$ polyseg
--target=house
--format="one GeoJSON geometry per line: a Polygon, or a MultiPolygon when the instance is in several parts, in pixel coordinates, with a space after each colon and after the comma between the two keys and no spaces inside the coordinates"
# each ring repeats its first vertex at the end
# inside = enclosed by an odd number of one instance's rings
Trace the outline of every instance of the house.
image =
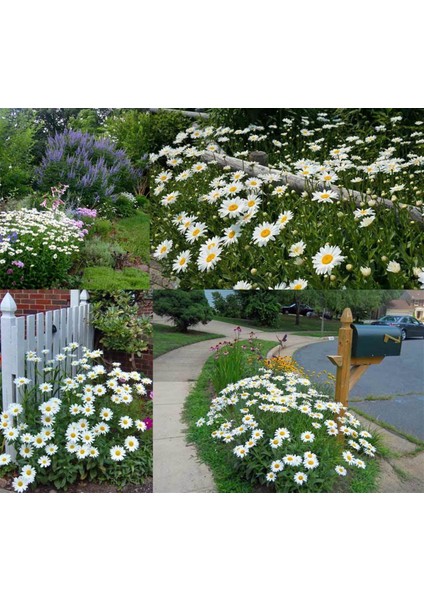
{"type": "Polygon", "coordinates": [[[404,292],[400,298],[392,300],[386,304],[386,315],[399,315],[412,316],[423,322],[424,322],[424,290],[409,290],[404,292]]]}

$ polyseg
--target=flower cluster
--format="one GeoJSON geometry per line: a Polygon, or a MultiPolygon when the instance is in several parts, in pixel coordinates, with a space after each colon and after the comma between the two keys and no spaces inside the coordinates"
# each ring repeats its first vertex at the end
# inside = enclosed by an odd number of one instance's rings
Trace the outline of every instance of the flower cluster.
{"type": "MultiPolygon", "coordinates": [[[[40,356],[33,352],[27,353],[27,361],[35,371],[34,381],[26,377],[19,377],[14,382],[23,402],[10,404],[5,411],[1,413],[0,428],[6,443],[14,447],[16,455],[14,461],[20,473],[13,481],[13,489],[18,492],[24,492],[34,482],[53,482],[59,489],[74,481],[78,475],[94,470],[96,466],[103,469],[114,463],[120,463],[137,450],[141,444],[140,435],[150,427],[139,415],[134,416],[134,408],[148,395],[147,388],[152,381],[136,372],[123,372],[117,362],[109,373],[102,364],[95,364],[102,351],[82,348],[76,343],[72,343],[52,359],[46,360],[47,350],[40,356]],[[74,374],[66,376],[66,365],[70,365],[74,374]]],[[[12,454],[0,454],[0,466],[12,463],[12,454]]]]}
{"type": "Polygon", "coordinates": [[[56,210],[38,211],[34,209],[23,209],[15,211],[0,212],[0,281],[3,287],[37,288],[44,287],[51,287],[51,282],[61,282],[66,278],[75,256],[79,252],[82,241],[87,232],[82,223],[66,216],[63,212],[56,210]]]}
{"type": "Polygon", "coordinates": [[[72,197],[74,203],[78,201],[91,208],[97,208],[105,215],[116,213],[114,205],[120,192],[126,191],[133,187],[138,178],[139,174],[132,166],[124,150],[117,148],[115,143],[109,138],[98,138],[91,134],[78,131],[66,130],[48,139],[45,154],[40,165],[37,169],[37,183],[44,189],[56,184],[59,179],[69,187],[68,192],[72,197]]]}
{"type": "Polygon", "coordinates": [[[277,491],[296,491],[304,485],[310,491],[331,490],[337,475],[346,476],[348,466],[357,469],[366,469],[366,457],[375,457],[376,449],[370,442],[371,434],[362,429],[357,418],[337,403],[317,391],[308,379],[293,372],[278,374],[263,368],[258,374],[229,385],[213,400],[208,415],[197,422],[198,427],[209,426],[212,430],[211,435],[216,440],[231,447],[234,455],[238,460],[236,467],[258,484],[274,485],[277,491]],[[338,439],[342,435],[347,448],[340,447],[338,439]]]}
{"type": "Polygon", "coordinates": [[[304,128],[298,131],[293,120],[287,118],[281,128],[253,126],[238,131],[227,127],[191,127],[177,136],[174,147],[168,146],[150,157],[154,175],[153,192],[157,199],[153,207],[154,257],[163,262],[166,274],[178,276],[182,286],[219,287],[228,282],[236,289],[266,288],[281,289],[302,289],[309,285],[315,287],[416,287],[423,265],[417,262],[423,254],[422,223],[410,219],[410,209],[422,213],[421,193],[424,159],[422,155],[423,129],[418,123],[415,131],[395,136],[398,121],[391,122],[392,132],[380,127],[373,136],[347,135],[342,121],[331,120],[322,114],[315,123],[304,119],[304,128]],[[274,168],[251,168],[252,162],[244,162],[251,149],[266,148],[274,168]],[[290,189],[287,179],[288,172],[303,182],[304,191],[290,189]],[[240,158],[237,164],[226,158],[231,154],[240,158]],[[391,200],[392,207],[386,206],[384,199],[391,200]],[[342,189],[354,190],[346,195],[342,189]]]}

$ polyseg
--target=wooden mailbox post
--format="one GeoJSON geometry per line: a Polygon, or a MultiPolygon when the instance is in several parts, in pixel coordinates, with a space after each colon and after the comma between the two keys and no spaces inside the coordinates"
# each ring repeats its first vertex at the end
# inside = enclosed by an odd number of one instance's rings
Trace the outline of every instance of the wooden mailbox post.
{"type": "Polygon", "coordinates": [[[342,324],[339,330],[338,343],[338,354],[328,356],[329,360],[337,367],[336,379],[335,398],[336,402],[340,402],[347,410],[349,397],[349,392],[371,365],[375,365],[382,362],[384,356],[357,358],[352,358],[352,346],[353,330],[351,326],[353,319],[350,308],[346,308],[343,312],[341,319],[342,324]]]}

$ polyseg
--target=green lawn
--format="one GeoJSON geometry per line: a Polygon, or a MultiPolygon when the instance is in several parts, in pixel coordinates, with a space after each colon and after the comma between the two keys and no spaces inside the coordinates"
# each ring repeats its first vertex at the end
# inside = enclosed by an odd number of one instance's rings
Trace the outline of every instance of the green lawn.
{"type": "Polygon", "coordinates": [[[143,263],[148,264],[150,251],[150,217],[140,210],[138,210],[136,215],[118,220],[114,225],[115,230],[112,241],[116,241],[122,248],[134,256],[142,259],[143,263]]]}
{"type": "Polygon", "coordinates": [[[219,335],[195,331],[189,331],[185,333],[178,332],[175,327],[165,325],[155,324],[153,326],[153,337],[154,357],[157,357],[179,347],[207,340],[210,340],[223,337],[219,335]]]}
{"type": "Polygon", "coordinates": [[[107,267],[87,267],[84,271],[81,283],[81,287],[85,289],[108,290],[143,289],[149,289],[149,278],[148,274],[134,267],[129,267],[122,270],[117,270],[107,267]]]}
{"type": "MultiPolygon", "coordinates": [[[[309,318],[301,316],[299,326],[295,325],[295,315],[280,315],[276,326],[269,327],[259,324],[255,321],[246,319],[241,319],[225,317],[219,315],[214,317],[215,320],[249,328],[250,327],[265,331],[284,333],[288,332],[303,335],[315,335],[319,337],[321,333],[321,319],[309,318]]],[[[340,324],[338,320],[324,320],[324,335],[329,335],[337,334],[340,324]]]]}
{"type": "MultiPolygon", "coordinates": [[[[209,466],[212,472],[217,491],[221,493],[248,493],[267,490],[255,489],[253,484],[245,480],[233,469],[232,450],[225,444],[220,445],[210,436],[210,430],[206,427],[197,427],[196,423],[200,418],[205,416],[209,408],[211,399],[215,395],[212,389],[211,382],[215,359],[212,355],[206,362],[196,383],[186,400],[184,410],[184,419],[188,426],[187,441],[196,445],[198,455],[200,460],[209,466]]],[[[336,483],[335,492],[369,493],[376,491],[379,468],[378,460],[368,462],[367,470],[357,469],[348,477],[339,479],[336,483]]],[[[272,342],[260,340],[258,342],[264,356],[276,344],[272,342]]],[[[254,372],[249,372],[249,375],[254,375],[254,372]]]]}

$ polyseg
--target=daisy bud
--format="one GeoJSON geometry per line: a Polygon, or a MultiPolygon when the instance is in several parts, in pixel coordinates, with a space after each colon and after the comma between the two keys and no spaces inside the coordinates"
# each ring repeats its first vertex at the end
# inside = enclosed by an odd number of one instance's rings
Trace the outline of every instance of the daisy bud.
{"type": "Polygon", "coordinates": [[[331,275],[330,278],[331,281],[335,281],[336,280],[336,276],[335,275],[331,275]]]}
{"type": "Polygon", "coordinates": [[[252,276],[255,276],[257,274],[257,270],[256,268],[252,268],[251,271],[250,270],[252,276]]]}
{"type": "Polygon", "coordinates": [[[346,265],[346,270],[351,271],[353,269],[353,265],[349,263],[349,264],[346,265]]]}

